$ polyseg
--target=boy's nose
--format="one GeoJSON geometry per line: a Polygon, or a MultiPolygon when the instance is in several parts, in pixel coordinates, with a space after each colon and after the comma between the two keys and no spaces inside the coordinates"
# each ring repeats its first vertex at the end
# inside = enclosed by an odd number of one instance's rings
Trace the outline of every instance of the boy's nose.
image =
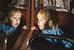
{"type": "Polygon", "coordinates": [[[16,19],[17,22],[20,20],[16,19]]]}

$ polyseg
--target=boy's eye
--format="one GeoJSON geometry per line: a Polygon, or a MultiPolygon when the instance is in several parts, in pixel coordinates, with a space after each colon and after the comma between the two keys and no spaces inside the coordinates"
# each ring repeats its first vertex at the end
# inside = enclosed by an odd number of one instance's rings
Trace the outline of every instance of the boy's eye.
{"type": "Polygon", "coordinates": [[[21,17],[20,17],[17,19],[21,19],[21,17]]]}
{"type": "Polygon", "coordinates": [[[13,17],[13,19],[16,19],[16,17],[13,17]]]}

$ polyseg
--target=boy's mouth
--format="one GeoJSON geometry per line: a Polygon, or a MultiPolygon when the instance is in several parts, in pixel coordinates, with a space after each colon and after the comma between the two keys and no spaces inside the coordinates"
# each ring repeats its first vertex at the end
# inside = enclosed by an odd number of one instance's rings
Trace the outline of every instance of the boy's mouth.
{"type": "Polygon", "coordinates": [[[17,23],[14,25],[18,25],[18,23],[17,23]]]}

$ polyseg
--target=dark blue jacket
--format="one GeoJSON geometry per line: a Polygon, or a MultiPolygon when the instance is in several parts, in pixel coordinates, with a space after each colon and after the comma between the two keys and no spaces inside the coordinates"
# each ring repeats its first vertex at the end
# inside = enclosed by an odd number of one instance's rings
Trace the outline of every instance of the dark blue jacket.
{"type": "MultiPolygon", "coordinates": [[[[57,39],[48,38],[44,38],[47,40],[51,43],[59,45],[58,44],[64,45],[63,46],[66,48],[72,48],[73,46],[73,45],[70,41],[57,39]]],[[[42,30],[40,31],[44,34],[55,35],[59,36],[63,36],[64,35],[63,31],[59,28],[57,28],[53,30],[52,29],[42,30]]]]}
{"type": "Polygon", "coordinates": [[[0,30],[4,32],[6,34],[4,35],[9,35],[13,33],[16,29],[15,27],[8,26],[4,25],[0,25],[0,30]]]}

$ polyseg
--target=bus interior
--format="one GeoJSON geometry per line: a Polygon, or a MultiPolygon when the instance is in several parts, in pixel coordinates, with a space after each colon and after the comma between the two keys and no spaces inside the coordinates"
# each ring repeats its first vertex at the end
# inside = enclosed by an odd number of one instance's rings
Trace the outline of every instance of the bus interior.
{"type": "MultiPolygon", "coordinates": [[[[60,39],[64,40],[62,39],[73,42],[73,46],[74,44],[74,29],[73,31],[74,27],[74,21],[73,23],[74,19],[74,0],[0,0],[0,24],[3,20],[4,22],[4,20],[7,13],[7,9],[8,11],[9,9],[14,7],[20,9],[22,12],[22,16],[20,22],[20,26],[19,24],[18,30],[12,34],[8,36],[4,35],[1,31],[0,29],[0,50],[62,50],[60,49],[64,50],[62,49],[68,50],[68,48],[63,48],[62,45],[60,46],[55,45],[51,46],[48,45],[50,44],[46,41],[41,39],[47,38],[51,38],[60,39]],[[59,17],[59,21],[58,26],[62,29],[64,33],[64,37],[54,36],[50,35],[40,34],[39,33],[35,34],[37,36],[32,37],[33,34],[34,36],[35,31],[31,30],[31,27],[35,25],[37,25],[36,22],[37,18],[36,20],[36,15],[39,10],[44,9],[42,8],[47,8],[56,10],[59,17]],[[20,30],[19,26],[20,27],[24,25],[28,26],[27,27],[27,29],[23,30],[22,29],[20,33],[19,30],[20,32],[19,28],[20,30]]],[[[73,48],[69,49],[72,50],[74,49],[74,45],[73,48]]]]}

